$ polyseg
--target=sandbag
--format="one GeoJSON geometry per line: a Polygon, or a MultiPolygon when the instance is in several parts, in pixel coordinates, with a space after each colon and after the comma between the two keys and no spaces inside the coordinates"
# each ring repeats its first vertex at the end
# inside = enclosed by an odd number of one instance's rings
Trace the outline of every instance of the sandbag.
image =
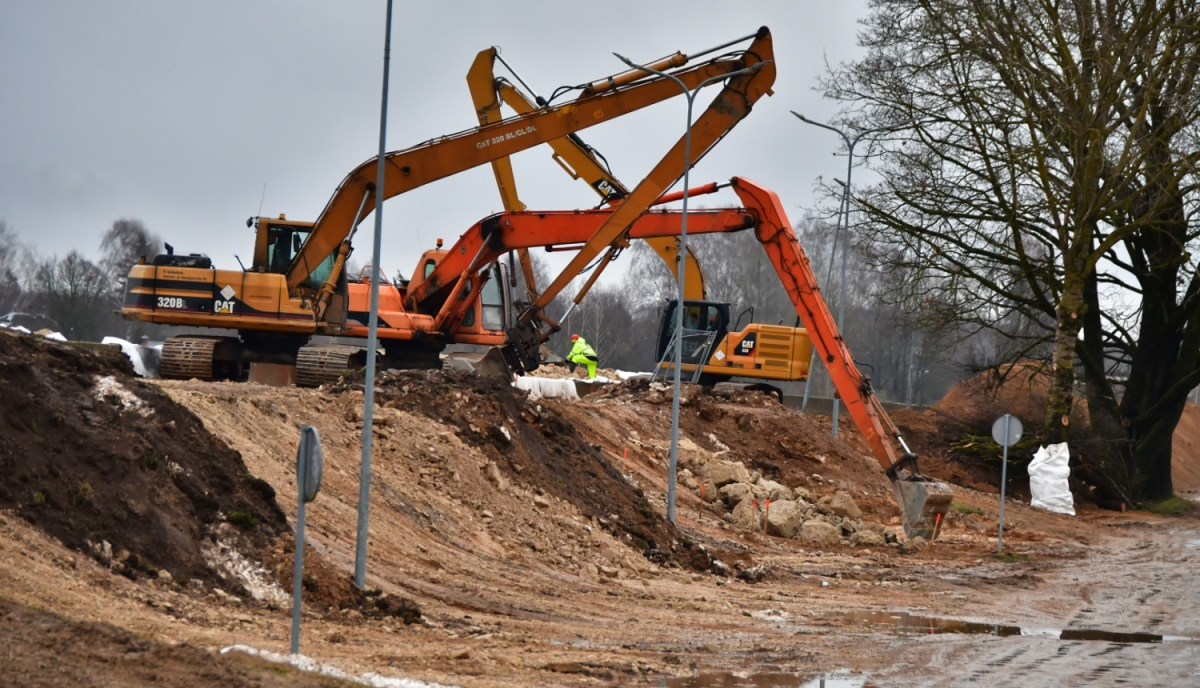
{"type": "Polygon", "coordinates": [[[1031,506],[1058,513],[1074,516],[1073,497],[1069,489],[1068,478],[1070,473],[1069,464],[1069,452],[1067,442],[1040,447],[1029,465],[1030,489],[1032,495],[1031,506]]]}

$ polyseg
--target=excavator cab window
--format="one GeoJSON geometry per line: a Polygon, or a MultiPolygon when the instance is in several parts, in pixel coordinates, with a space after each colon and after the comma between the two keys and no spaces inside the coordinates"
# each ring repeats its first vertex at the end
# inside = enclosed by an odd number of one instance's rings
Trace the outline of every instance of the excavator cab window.
{"type": "Polygon", "coordinates": [[[504,276],[501,266],[498,262],[492,269],[492,276],[483,286],[481,295],[482,311],[482,325],[484,330],[493,331],[502,331],[506,329],[505,317],[506,313],[506,305],[504,301],[504,276]]]}
{"type": "MultiPolygon", "coordinates": [[[[281,225],[268,226],[268,270],[273,273],[286,274],[295,255],[299,253],[310,232],[310,228],[306,226],[281,225]]],[[[312,270],[302,286],[314,289],[319,288],[331,275],[336,256],[336,249],[312,270]]]]}
{"type": "MultiPolygon", "coordinates": [[[[708,333],[713,333],[712,342],[715,347],[727,334],[730,320],[728,303],[701,301],[684,301],[684,322],[683,361],[687,363],[696,363],[702,358],[709,341],[708,333]]],[[[660,323],[658,344],[656,348],[656,359],[661,360],[672,344],[676,325],[678,302],[673,300],[668,302],[660,323]]]]}

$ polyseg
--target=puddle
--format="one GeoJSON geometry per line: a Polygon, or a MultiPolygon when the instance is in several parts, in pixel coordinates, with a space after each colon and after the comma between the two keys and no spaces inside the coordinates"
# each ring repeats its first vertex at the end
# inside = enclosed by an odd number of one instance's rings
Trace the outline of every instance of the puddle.
{"type": "Polygon", "coordinates": [[[1187,641],[1191,638],[1143,633],[1132,633],[1085,629],[1046,629],[968,622],[956,620],[916,616],[901,612],[883,612],[855,611],[821,615],[816,618],[865,626],[869,629],[908,635],[923,634],[971,634],[1001,636],[1041,636],[1074,641],[1099,641],[1119,643],[1160,643],[1166,641],[1187,641]]]}
{"type": "Polygon", "coordinates": [[[868,683],[866,677],[860,676],[837,675],[809,678],[788,674],[761,673],[757,674],[725,673],[714,673],[682,678],[660,679],[656,684],[663,688],[879,688],[874,684],[868,683]]]}

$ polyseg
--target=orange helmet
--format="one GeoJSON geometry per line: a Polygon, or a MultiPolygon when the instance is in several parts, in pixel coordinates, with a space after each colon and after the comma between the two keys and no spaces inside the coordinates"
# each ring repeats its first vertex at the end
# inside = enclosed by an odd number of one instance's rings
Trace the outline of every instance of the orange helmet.
{"type": "Polygon", "coordinates": [[[577,340],[581,337],[577,334],[572,334],[570,338],[573,341],[577,340]]]}

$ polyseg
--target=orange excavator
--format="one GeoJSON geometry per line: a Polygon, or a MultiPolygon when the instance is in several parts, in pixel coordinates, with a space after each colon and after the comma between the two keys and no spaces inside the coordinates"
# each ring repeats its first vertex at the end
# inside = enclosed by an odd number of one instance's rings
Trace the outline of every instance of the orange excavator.
{"type": "MultiPolygon", "coordinates": [[[[236,329],[239,336],[177,336],[164,342],[161,372],[168,377],[239,377],[253,363],[295,364],[296,382],[315,383],[344,369],[355,347],[307,345],[313,334],[362,337],[366,329],[351,314],[365,309],[366,284],[350,284],[343,270],[355,230],[378,192],[387,199],[427,183],[573,133],[680,94],[675,82],[636,68],[574,87],[581,93],[574,101],[544,107],[385,155],[385,189],[375,189],[376,157],[364,162],[344,179],[315,223],[257,217],[257,241],[252,267],[241,271],[214,269],[206,256],[163,254],[131,269],[122,313],[125,318],[173,325],[236,329]]],[[[712,78],[730,74],[719,94],[692,127],[692,146],[697,160],[746,115],[758,99],[769,93],[775,77],[771,33],[764,27],[751,35],[690,56],[678,52],[647,66],[670,71],[691,89],[712,78]],[[691,60],[751,39],[747,49],[689,65],[691,60]]],[[[544,302],[536,302],[515,320],[493,321],[504,330],[488,330],[481,309],[470,332],[471,316],[465,314],[447,332],[447,314],[418,309],[405,292],[409,285],[397,284],[381,291],[381,337],[394,366],[407,361],[437,365],[437,353],[449,342],[492,344],[533,337],[544,302]]],[[[620,234],[683,173],[682,137],[606,223],[600,226],[554,285],[556,292],[620,234]]],[[[492,272],[465,284],[455,298],[482,308],[481,293],[492,272]]],[[[435,250],[424,254],[414,281],[421,281],[443,255],[435,250]]],[[[537,366],[537,359],[526,359],[523,366],[537,366]]]]}
{"type": "MultiPolygon", "coordinates": [[[[912,453],[871,388],[869,379],[859,371],[821,294],[814,274],[776,193],[743,178],[733,178],[730,183],[744,207],[690,211],[688,233],[699,234],[753,230],[808,332],[803,341],[816,349],[849,413],[892,483],[907,535],[934,539],[953,496],[947,486],[920,474],[916,454],[912,453]]],[[[425,279],[409,286],[405,302],[414,307],[442,313],[451,332],[465,306],[457,297],[469,281],[487,279],[488,266],[506,253],[536,247],[572,247],[587,241],[620,210],[601,209],[586,211],[514,211],[494,215],[478,223],[460,237],[425,279]]],[[[751,324],[741,331],[729,331],[727,321],[720,324],[720,345],[709,350],[703,368],[722,369],[744,377],[774,364],[802,366],[805,377],[812,349],[801,345],[782,350],[745,344],[763,337],[772,326],[751,324]]],[[[679,236],[682,215],[677,211],[653,211],[642,214],[628,227],[619,242],[679,236]]],[[[536,351],[529,350],[510,357],[516,360],[536,359],[536,351]]],[[[718,185],[699,186],[695,193],[713,192],[718,185]]],[[[508,346],[530,345],[531,341],[514,340],[508,346]]],[[[541,297],[555,295],[550,287],[541,297]]]]}
{"type": "MultiPolygon", "coordinates": [[[[716,333],[727,333],[730,321],[729,304],[707,300],[705,276],[695,252],[688,252],[684,259],[685,281],[684,305],[686,321],[695,323],[699,331],[685,343],[684,369],[693,373],[700,383],[709,384],[734,376],[776,381],[793,381],[807,379],[811,345],[805,329],[774,325],[757,326],[740,338],[737,347],[728,346],[716,333]],[[694,371],[705,352],[717,355],[725,365],[704,365],[700,371],[694,371]]],[[[468,74],[467,80],[480,124],[498,120],[503,104],[520,114],[531,112],[546,103],[501,56],[497,47],[479,52],[468,74]],[[524,92],[506,78],[495,76],[495,61],[499,61],[524,88],[524,92]]],[[[629,194],[629,189],[614,176],[604,157],[575,134],[548,142],[555,162],[574,179],[581,179],[600,196],[602,206],[617,207],[629,194]]],[[[510,159],[506,157],[491,162],[505,210],[525,210],[525,204],[520,201],[510,159]]],[[[674,277],[678,278],[679,238],[675,236],[641,236],[663,260],[674,277]]],[[[672,300],[662,318],[655,360],[661,360],[674,334],[674,311],[679,305],[672,300]]],[[[595,271],[573,298],[571,310],[582,301],[616,253],[611,252],[596,265],[595,271]]],[[[538,297],[526,249],[516,249],[524,268],[526,285],[532,298],[538,297]]],[[[689,196],[716,191],[716,184],[690,189],[689,196]]],[[[660,198],[653,204],[658,205],[682,199],[677,192],[660,198]]]]}

